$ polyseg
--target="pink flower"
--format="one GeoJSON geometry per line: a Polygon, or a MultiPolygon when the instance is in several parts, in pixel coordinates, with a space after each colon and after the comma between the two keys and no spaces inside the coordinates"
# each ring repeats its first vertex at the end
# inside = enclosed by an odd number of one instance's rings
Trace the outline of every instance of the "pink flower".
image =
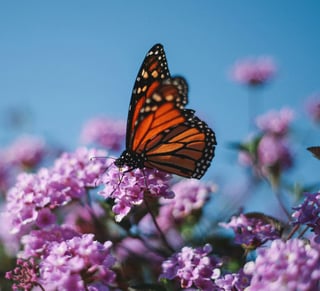
{"type": "MultiPolygon", "coordinates": [[[[101,290],[109,290],[108,287],[115,282],[115,274],[111,269],[115,263],[115,259],[111,254],[110,250],[112,245],[111,241],[106,241],[103,244],[93,239],[93,234],[80,234],[71,229],[58,226],[55,226],[46,230],[40,230],[32,231],[21,239],[25,249],[20,253],[20,257],[30,260],[31,264],[24,263],[20,258],[17,262],[18,266],[14,271],[7,273],[7,279],[18,280],[19,284],[18,287],[41,285],[43,290],[64,290],[68,291],[77,290],[93,290],[97,284],[101,286],[101,290]],[[34,258],[38,263],[36,266],[34,258]],[[23,264],[22,269],[18,267],[23,264]]],[[[31,290],[31,288],[24,290],[31,290]]]]}
{"type": "Polygon", "coordinates": [[[269,290],[273,291],[280,290],[295,290],[304,291],[319,290],[320,270],[320,245],[314,242],[308,243],[301,239],[292,239],[285,241],[278,239],[272,242],[270,248],[260,248],[255,262],[248,262],[244,267],[244,273],[252,276],[250,284],[245,290],[252,291],[269,290]]]}
{"type": "Polygon", "coordinates": [[[186,217],[192,213],[192,211],[201,209],[209,198],[209,194],[217,189],[215,185],[206,184],[198,180],[194,179],[189,179],[187,180],[183,180],[177,183],[172,186],[172,190],[175,194],[175,197],[171,200],[166,200],[162,199],[163,207],[170,207],[172,212],[172,216],[176,219],[182,219],[186,217]]]}
{"type": "Polygon", "coordinates": [[[294,111],[288,108],[284,108],[279,111],[272,110],[263,115],[257,117],[256,122],[258,128],[265,132],[277,135],[285,135],[288,131],[289,126],[292,121],[294,117],[294,111]]]}
{"type": "Polygon", "coordinates": [[[83,129],[82,134],[82,140],[86,143],[95,143],[98,145],[102,146],[108,150],[112,150],[117,151],[121,148],[124,140],[125,134],[126,125],[124,121],[120,120],[113,120],[103,117],[98,117],[90,120],[86,123],[83,129]]]}
{"type": "Polygon", "coordinates": [[[39,285],[37,276],[38,268],[33,258],[32,258],[28,260],[17,259],[17,266],[11,271],[6,273],[6,279],[8,279],[14,281],[13,288],[13,290],[32,290],[33,288],[34,287],[39,285]]]}
{"type": "Polygon", "coordinates": [[[292,155],[290,152],[286,142],[282,139],[269,135],[264,135],[260,141],[258,147],[258,159],[259,163],[262,168],[276,166],[283,170],[291,167],[293,163],[292,155]]]}
{"type": "Polygon", "coordinates": [[[46,153],[46,146],[44,141],[40,138],[32,136],[26,135],[16,140],[7,150],[8,160],[15,165],[17,165],[23,168],[28,168],[26,169],[34,168],[40,164],[44,157],[46,153]]]}
{"type": "Polygon", "coordinates": [[[239,83],[251,86],[255,86],[264,84],[269,81],[273,78],[276,72],[276,66],[272,58],[268,57],[257,57],[259,58],[254,58],[238,61],[234,66],[231,73],[234,80],[239,83]]]}
{"type": "Polygon", "coordinates": [[[304,193],[305,197],[302,203],[298,206],[293,208],[295,210],[293,214],[292,215],[293,220],[292,222],[295,226],[296,224],[300,225],[302,224],[306,225],[311,228],[312,232],[314,232],[315,236],[314,240],[316,241],[314,242],[320,243],[320,223],[319,219],[320,215],[320,194],[319,192],[317,193],[304,193]]]}
{"type": "Polygon", "coordinates": [[[173,255],[168,259],[162,263],[162,273],[159,278],[165,278],[170,280],[177,278],[180,282],[181,288],[186,288],[195,287],[204,290],[213,291],[218,289],[213,280],[219,278],[221,262],[216,258],[208,254],[212,251],[211,245],[207,244],[203,247],[195,248],[187,247],[183,247],[180,252],[173,255]]]}
{"type": "Polygon", "coordinates": [[[145,194],[155,197],[160,197],[171,198],[174,196],[173,192],[169,189],[169,185],[168,183],[171,178],[171,175],[154,169],[136,169],[128,172],[125,167],[121,173],[119,168],[113,164],[109,168],[108,170],[102,178],[102,182],[105,186],[103,190],[98,193],[105,198],[110,198],[114,200],[114,205],[112,209],[116,216],[116,221],[118,222],[122,220],[124,216],[126,216],[134,205],[139,205],[142,203],[145,194]]]}
{"type": "Polygon", "coordinates": [[[6,152],[1,150],[0,151],[0,193],[3,193],[7,191],[10,186],[11,182],[11,174],[10,176],[11,168],[12,168],[10,163],[7,158],[6,152]]]}
{"type": "Polygon", "coordinates": [[[8,222],[11,226],[11,232],[15,234],[23,234],[31,228],[37,223],[38,225],[52,223],[55,221],[54,217],[47,212],[67,204],[74,199],[80,199],[85,195],[88,188],[97,186],[97,182],[105,169],[105,161],[100,159],[90,160],[90,157],[106,155],[105,151],[89,150],[84,148],[80,148],[73,153],[65,153],[57,160],[52,168],[48,169],[44,168],[35,174],[29,174],[23,173],[17,176],[17,184],[8,191],[7,197],[6,210],[10,218],[8,222]]]}
{"type": "Polygon", "coordinates": [[[81,234],[72,229],[68,227],[64,227],[56,225],[43,229],[37,230],[33,230],[29,233],[21,238],[21,242],[23,246],[23,250],[19,254],[20,257],[26,259],[31,257],[40,258],[46,257],[48,255],[50,244],[54,242],[62,242],[73,238],[77,236],[81,236],[81,234]]]}
{"type": "Polygon", "coordinates": [[[280,230],[263,215],[245,214],[241,214],[238,216],[233,216],[229,223],[220,223],[221,227],[230,228],[234,231],[235,235],[235,243],[255,248],[259,246],[269,240],[280,238],[280,230]]]}
{"type": "Polygon", "coordinates": [[[314,94],[314,95],[310,97],[306,104],[306,110],[308,114],[309,114],[311,118],[315,123],[319,123],[320,121],[320,94],[314,94]]]}
{"type": "Polygon", "coordinates": [[[115,262],[115,258],[111,254],[110,249],[113,244],[109,241],[102,244],[94,240],[92,234],[83,234],[81,237],[77,236],[70,239],[59,242],[52,242],[48,247],[48,255],[40,262],[40,281],[45,290],[89,290],[90,285],[98,282],[108,291],[107,287],[113,284],[115,280],[115,274],[111,269],[115,262]]]}

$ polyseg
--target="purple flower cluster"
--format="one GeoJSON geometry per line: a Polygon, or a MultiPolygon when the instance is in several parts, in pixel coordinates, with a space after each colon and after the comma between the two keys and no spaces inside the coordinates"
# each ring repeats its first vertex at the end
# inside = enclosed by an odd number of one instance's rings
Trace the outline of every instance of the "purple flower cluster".
{"type": "Polygon", "coordinates": [[[16,140],[10,145],[4,149],[0,149],[0,191],[2,195],[11,187],[14,180],[12,177],[23,170],[32,170],[39,166],[43,160],[47,153],[46,143],[40,138],[38,137],[28,135],[24,135],[16,140]]]}
{"type": "Polygon", "coordinates": [[[97,180],[103,172],[105,168],[105,162],[99,159],[93,160],[89,159],[93,157],[107,154],[103,151],[89,150],[85,148],[80,148],[74,153],[65,153],[59,158],[51,169],[41,168],[37,174],[29,174],[23,173],[18,176],[15,186],[10,189],[7,195],[6,212],[10,218],[8,222],[11,225],[13,234],[23,234],[27,231],[35,224],[40,227],[53,223],[55,219],[51,211],[60,206],[65,205],[73,199],[79,199],[85,194],[88,187],[95,186],[97,180]]]}
{"type": "Polygon", "coordinates": [[[88,121],[85,125],[82,132],[82,140],[86,143],[94,143],[98,145],[102,146],[108,150],[112,150],[117,151],[121,149],[122,145],[125,135],[125,131],[126,125],[124,121],[120,120],[119,121],[110,119],[103,117],[98,117],[88,121]]]}
{"type": "Polygon", "coordinates": [[[174,195],[169,186],[169,180],[171,179],[171,175],[154,169],[137,169],[128,171],[128,170],[124,168],[122,173],[116,165],[111,165],[108,170],[102,178],[102,183],[105,184],[104,189],[99,192],[104,198],[109,198],[113,199],[115,204],[112,209],[116,216],[116,221],[121,221],[129,212],[134,205],[140,205],[143,201],[144,195],[147,194],[154,197],[172,198],[174,195]]]}
{"type": "Polygon", "coordinates": [[[243,214],[239,214],[241,215],[232,217],[229,223],[220,223],[220,225],[226,228],[231,228],[235,233],[235,243],[243,245],[247,247],[255,248],[259,246],[269,240],[280,238],[280,233],[278,228],[274,225],[259,215],[253,216],[243,214]]]}
{"type": "Polygon", "coordinates": [[[319,290],[320,270],[320,245],[312,242],[310,244],[303,240],[295,239],[284,241],[278,239],[273,241],[269,248],[260,248],[255,262],[248,262],[244,267],[244,272],[252,277],[249,287],[245,290],[250,291],[271,290],[269,291],[287,290],[292,291],[297,290],[302,291],[319,290]]]}
{"type": "Polygon", "coordinates": [[[4,151],[0,151],[0,193],[4,193],[9,187],[10,183],[10,164],[8,160],[7,159],[6,153],[4,151]]]}
{"type": "Polygon", "coordinates": [[[220,276],[220,270],[221,262],[217,258],[208,255],[212,251],[212,247],[208,244],[203,247],[195,248],[187,247],[183,247],[180,252],[173,255],[168,259],[162,263],[162,273],[159,278],[165,278],[171,280],[177,278],[180,282],[181,288],[188,288],[195,287],[204,290],[212,291],[218,289],[214,281],[216,279],[220,276]]]}
{"type": "Polygon", "coordinates": [[[115,274],[111,269],[115,262],[115,258],[111,255],[110,250],[112,244],[109,240],[103,244],[93,240],[93,234],[83,234],[81,237],[77,236],[70,239],[59,242],[52,242],[47,248],[47,256],[43,258],[39,266],[40,280],[40,284],[47,290],[94,290],[97,283],[105,288],[103,290],[108,290],[108,286],[112,285],[115,279],[115,274]]]}
{"type": "Polygon", "coordinates": [[[81,235],[74,230],[68,227],[63,227],[56,225],[54,225],[47,228],[48,229],[33,230],[29,233],[21,238],[21,242],[23,246],[23,250],[19,253],[19,257],[26,259],[32,257],[37,258],[41,258],[47,256],[49,251],[49,247],[52,242],[57,242],[59,243],[73,238],[81,235]]]}
{"type": "Polygon", "coordinates": [[[114,258],[110,253],[110,249],[113,244],[109,241],[102,244],[93,239],[93,234],[80,234],[71,229],[57,226],[44,230],[33,231],[21,239],[24,246],[24,251],[20,253],[20,257],[26,260],[18,259],[17,266],[14,271],[7,273],[7,278],[13,280],[18,280],[25,285],[17,287],[28,289],[27,286],[41,285],[46,290],[109,290],[108,286],[114,282],[115,278],[115,274],[111,269],[115,262],[114,258]],[[96,289],[97,284],[103,287],[96,289]],[[34,264],[36,259],[40,264],[34,264]],[[25,262],[34,262],[30,265],[25,262]],[[33,271],[37,268],[37,272],[33,271]],[[20,279],[24,276],[23,280],[20,279]]]}
{"type": "Polygon", "coordinates": [[[272,110],[261,116],[257,117],[256,122],[257,127],[263,131],[270,134],[279,136],[284,136],[288,131],[290,123],[293,121],[294,117],[294,113],[292,109],[288,108],[284,108],[279,111],[272,110]]]}
{"type": "Polygon", "coordinates": [[[254,137],[247,143],[246,150],[241,150],[239,154],[239,160],[241,164],[254,167],[255,171],[266,176],[271,173],[276,176],[283,171],[291,168],[293,164],[293,159],[287,138],[287,135],[290,123],[293,119],[294,114],[292,110],[287,108],[284,108],[278,112],[275,111],[271,111],[257,118],[256,122],[257,126],[261,131],[260,136],[254,137]]]}
{"type": "Polygon", "coordinates": [[[172,190],[175,194],[174,198],[170,200],[161,199],[162,206],[160,210],[166,207],[171,209],[169,211],[167,210],[164,212],[171,212],[173,218],[177,220],[182,219],[191,214],[193,210],[198,210],[202,208],[209,197],[210,193],[216,190],[216,186],[214,185],[206,184],[198,180],[194,179],[187,180],[183,180],[177,183],[172,186],[172,190]]]}
{"type": "Polygon", "coordinates": [[[276,71],[276,67],[274,61],[269,57],[261,57],[253,59],[255,58],[242,60],[237,62],[234,66],[231,73],[234,80],[239,83],[251,86],[255,86],[264,84],[274,77],[276,71]]]}
{"type": "Polygon", "coordinates": [[[320,194],[319,192],[317,193],[306,193],[304,194],[306,197],[302,203],[299,206],[292,208],[296,211],[292,214],[293,220],[293,224],[297,225],[298,224],[303,224],[308,226],[312,228],[311,229],[315,234],[315,241],[319,243],[320,243],[320,194]]]}
{"type": "Polygon", "coordinates": [[[251,276],[244,273],[242,268],[238,273],[228,274],[225,275],[215,280],[215,284],[221,289],[217,289],[217,291],[226,291],[245,290],[245,289],[249,284],[251,280],[251,276]]]}
{"type": "Polygon", "coordinates": [[[14,165],[24,168],[28,169],[33,168],[40,164],[46,154],[46,146],[44,141],[40,138],[32,136],[26,135],[16,140],[7,150],[7,157],[10,162],[14,165]]]}
{"type": "MultiPolygon", "coordinates": [[[[208,199],[210,193],[216,190],[216,186],[212,184],[206,184],[198,180],[192,179],[187,180],[182,180],[173,185],[171,188],[174,194],[174,198],[170,199],[162,197],[159,200],[160,206],[158,214],[156,218],[158,225],[160,225],[162,230],[169,236],[169,232],[174,237],[173,241],[174,245],[179,244],[181,239],[179,238],[174,230],[178,223],[183,223],[186,217],[200,210],[208,199]]],[[[153,234],[158,232],[153,223],[151,216],[147,214],[139,223],[139,228],[145,233],[153,234]]]]}
{"type": "Polygon", "coordinates": [[[282,170],[291,168],[293,162],[292,155],[289,149],[288,144],[286,140],[282,138],[278,138],[272,135],[264,135],[261,139],[258,146],[258,158],[260,166],[265,174],[267,168],[274,167],[278,167],[282,170]]]}
{"type": "Polygon", "coordinates": [[[318,93],[319,94],[314,94],[314,95],[310,97],[306,104],[306,110],[309,115],[311,118],[315,123],[319,123],[320,121],[320,94],[318,93]]]}
{"type": "Polygon", "coordinates": [[[30,260],[17,259],[17,265],[14,269],[14,270],[7,272],[5,276],[7,280],[11,280],[14,282],[12,288],[12,290],[32,290],[35,286],[39,285],[38,283],[38,279],[37,275],[38,271],[38,267],[36,263],[35,262],[34,258],[28,259],[30,260]]]}

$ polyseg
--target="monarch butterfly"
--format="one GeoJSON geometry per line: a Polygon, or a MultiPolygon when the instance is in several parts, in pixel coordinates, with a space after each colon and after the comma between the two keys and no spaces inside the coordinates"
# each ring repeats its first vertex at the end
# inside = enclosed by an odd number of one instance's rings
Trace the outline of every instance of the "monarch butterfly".
{"type": "Polygon", "coordinates": [[[184,177],[200,179],[204,175],[214,156],[216,142],[215,133],[209,128],[207,124],[194,115],[195,111],[183,108],[188,102],[188,85],[183,77],[170,77],[164,50],[162,44],[156,44],[148,52],[141,66],[135,82],[129,107],[126,136],[126,148],[114,164],[120,168],[127,164],[131,169],[142,168],[153,168],[184,177]]]}

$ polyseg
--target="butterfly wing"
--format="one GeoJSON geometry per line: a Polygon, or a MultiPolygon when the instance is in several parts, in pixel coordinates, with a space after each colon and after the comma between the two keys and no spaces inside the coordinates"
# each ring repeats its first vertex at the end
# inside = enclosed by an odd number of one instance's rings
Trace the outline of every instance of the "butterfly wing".
{"type": "Polygon", "coordinates": [[[190,177],[199,179],[204,175],[214,156],[215,145],[217,144],[214,132],[207,126],[207,124],[194,115],[194,110],[183,109],[182,114],[185,118],[184,122],[171,127],[167,129],[148,141],[145,147],[147,161],[145,162],[145,166],[151,168],[156,168],[171,173],[190,178],[190,177]]]}
{"type": "Polygon", "coordinates": [[[188,89],[186,81],[180,77],[163,80],[160,85],[153,91],[149,100],[145,106],[140,110],[140,115],[141,119],[135,129],[135,133],[133,137],[132,150],[136,153],[145,155],[144,167],[155,168],[185,177],[201,178],[209,166],[214,154],[214,148],[216,144],[215,134],[207,125],[207,124],[194,115],[194,111],[184,108],[183,98],[187,96],[188,89]]]}
{"type": "Polygon", "coordinates": [[[117,166],[127,165],[133,168],[142,167],[154,168],[185,177],[201,178],[209,166],[214,155],[216,141],[214,132],[190,110],[184,108],[188,101],[188,87],[186,81],[180,77],[171,78],[168,68],[165,54],[162,45],[157,44],[148,52],[140,69],[134,87],[130,103],[127,126],[126,145],[126,150],[116,162],[117,166]]]}
{"type": "MultiPolygon", "coordinates": [[[[155,107],[159,105],[159,101],[164,101],[159,99],[155,93],[162,85],[163,81],[171,79],[164,50],[162,44],[156,44],[150,49],[145,58],[138,73],[132,93],[129,109],[127,125],[126,148],[134,150],[138,142],[136,140],[137,130],[145,127],[145,120],[150,113],[151,115],[155,107]]],[[[170,90],[174,91],[179,90],[179,92],[171,92],[173,96],[179,100],[174,100],[172,101],[178,103],[177,106],[182,106],[187,104],[187,88],[182,87],[187,85],[184,81],[180,83],[177,81],[175,85],[168,84],[161,90],[170,90]],[[178,86],[180,88],[174,88],[174,86],[178,86]]]]}

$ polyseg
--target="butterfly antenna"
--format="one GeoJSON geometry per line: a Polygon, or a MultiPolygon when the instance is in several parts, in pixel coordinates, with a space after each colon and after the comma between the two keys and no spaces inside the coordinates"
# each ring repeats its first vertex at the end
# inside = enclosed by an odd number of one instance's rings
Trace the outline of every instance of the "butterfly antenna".
{"type": "Polygon", "coordinates": [[[93,156],[95,157],[91,157],[90,160],[91,161],[97,159],[106,159],[104,160],[108,159],[111,159],[116,160],[116,158],[115,157],[107,156],[93,156]]]}

